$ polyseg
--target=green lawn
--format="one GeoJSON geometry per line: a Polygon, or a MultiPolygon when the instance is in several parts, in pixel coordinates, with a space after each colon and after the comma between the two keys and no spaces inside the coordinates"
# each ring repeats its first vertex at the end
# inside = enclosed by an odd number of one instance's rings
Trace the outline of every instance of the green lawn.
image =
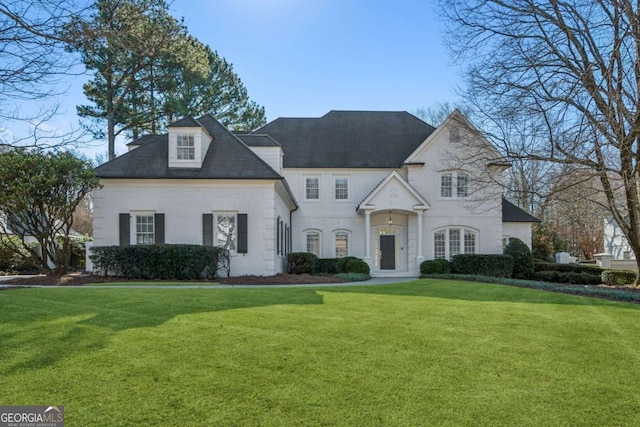
{"type": "Polygon", "coordinates": [[[439,425],[595,426],[640,425],[640,306],[499,285],[431,280],[423,280],[395,285],[322,288],[206,289],[135,289],[55,288],[0,291],[0,405],[65,405],[66,426],[416,426],[439,425]]]}

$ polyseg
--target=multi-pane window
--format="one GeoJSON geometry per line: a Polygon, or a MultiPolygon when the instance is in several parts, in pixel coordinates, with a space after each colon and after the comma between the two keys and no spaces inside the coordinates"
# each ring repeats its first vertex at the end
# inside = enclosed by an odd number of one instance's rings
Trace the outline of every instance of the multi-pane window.
{"type": "Polygon", "coordinates": [[[461,231],[459,228],[453,228],[449,230],[449,256],[450,258],[457,254],[461,253],[461,243],[460,239],[461,231]]]}
{"type": "Polygon", "coordinates": [[[306,177],[305,182],[305,196],[307,200],[319,200],[319,177],[306,177]]]}
{"type": "Polygon", "coordinates": [[[463,198],[468,196],[468,177],[467,175],[462,173],[458,173],[457,177],[457,181],[456,192],[458,198],[463,198]]]}
{"type": "Polygon", "coordinates": [[[465,229],[464,232],[464,253],[467,254],[474,254],[476,250],[476,233],[465,229]]]}
{"type": "Polygon", "coordinates": [[[348,256],[348,241],[349,237],[347,232],[336,232],[335,235],[335,258],[342,258],[348,256]]]}
{"type": "Polygon", "coordinates": [[[440,197],[445,198],[466,198],[469,194],[469,180],[467,174],[460,172],[448,172],[440,174],[440,197]]]}
{"type": "Polygon", "coordinates": [[[441,197],[449,198],[452,197],[453,184],[453,180],[451,172],[446,174],[442,174],[441,177],[441,197]]]}
{"type": "Polygon", "coordinates": [[[319,257],[320,255],[320,234],[317,232],[308,232],[306,235],[306,252],[311,253],[319,257]]]}
{"type": "Polygon", "coordinates": [[[446,230],[441,230],[443,231],[438,231],[434,233],[434,259],[442,259],[446,258],[446,243],[445,245],[446,237],[446,230]]]}
{"type": "Polygon", "coordinates": [[[454,255],[463,253],[466,254],[472,254],[477,253],[477,233],[471,229],[455,227],[438,230],[434,234],[434,258],[439,259],[437,258],[451,259],[454,255]]]}
{"type": "Polygon", "coordinates": [[[349,187],[349,181],[347,177],[336,177],[334,183],[335,181],[335,200],[348,200],[349,194],[348,185],[349,187]]]}
{"type": "Polygon", "coordinates": [[[155,243],[154,226],[154,215],[135,215],[135,229],[136,245],[149,245],[155,243]]]}
{"type": "Polygon", "coordinates": [[[177,142],[176,147],[177,150],[176,154],[178,160],[195,160],[195,150],[194,135],[177,135],[177,142]]]}
{"type": "Polygon", "coordinates": [[[236,218],[235,214],[224,213],[216,214],[216,228],[215,232],[216,238],[216,246],[231,251],[236,251],[236,218]]]}

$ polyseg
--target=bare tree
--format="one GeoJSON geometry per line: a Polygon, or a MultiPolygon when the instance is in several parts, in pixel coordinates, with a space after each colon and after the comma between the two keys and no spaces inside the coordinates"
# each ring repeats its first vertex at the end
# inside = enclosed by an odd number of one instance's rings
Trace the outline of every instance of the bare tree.
{"type": "Polygon", "coordinates": [[[2,142],[11,145],[48,147],[64,145],[77,141],[81,136],[74,129],[60,133],[47,128],[44,124],[58,112],[57,96],[63,93],[67,89],[61,83],[62,78],[73,72],[74,58],[65,51],[65,44],[60,35],[60,29],[72,16],[83,12],[85,6],[83,0],[1,0],[0,5],[0,124],[10,128],[16,122],[27,122],[30,130],[27,135],[19,136],[13,139],[2,138],[2,142]],[[27,110],[21,107],[25,101],[37,101],[38,108],[27,110]]]}
{"type": "Polygon", "coordinates": [[[533,150],[517,152],[503,139],[503,149],[510,157],[547,161],[581,168],[599,179],[608,209],[624,233],[640,265],[640,220],[639,197],[640,89],[640,12],[636,3],[629,0],[587,2],[575,0],[558,1],[442,0],[442,10],[450,25],[449,40],[452,54],[465,65],[469,93],[481,101],[484,110],[492,115],[505,115],[515,118],[536,118],[546,132],[537,135],[533,150]]]}

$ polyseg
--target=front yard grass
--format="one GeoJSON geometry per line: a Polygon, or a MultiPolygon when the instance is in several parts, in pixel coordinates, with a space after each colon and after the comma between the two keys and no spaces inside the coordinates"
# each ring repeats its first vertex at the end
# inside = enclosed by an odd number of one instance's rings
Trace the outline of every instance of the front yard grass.
{"type": "Polygon", "coordinates": [[[225,425],[303,426],[374,426],[471,425],[566,426],[640,425],[640,350],[639,306],[603,300],[496,285],[458,281],[422,280],[394,285],[310,288],[213,289],[135,289],[49,288],[0,291],[0,405],[63,405],[68,426],[115,426],[132,425],[179,426],[225,425]]]}

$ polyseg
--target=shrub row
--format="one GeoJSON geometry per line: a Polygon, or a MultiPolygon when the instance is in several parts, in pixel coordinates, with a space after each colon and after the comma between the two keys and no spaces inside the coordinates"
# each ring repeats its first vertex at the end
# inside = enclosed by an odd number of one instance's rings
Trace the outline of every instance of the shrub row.
{"type": "Polygon", "coordinates": [[[420,266],[420,270],[421,274],[447,274],[451,273],[451,266],[449,261],[445,259],[434,259],[432,260],[427,260],[422,262],[420,266]]]}
{"type": "Polygon", "coordinates": [[[455,274],[461,274],[480,275],[498,277],[511,277],[514,269],[514,259],[508,255],[495,255],[473,254],[460,254],[454,256],[451,263],[451,271],[455,274]]]}
{"type": "Polygon", "coordinates": [[[635,271],[623,270],[606,270],[602,272],[601,278],[601,282],[608,286],[623,286],[633,284],[636,278],[637,274],[635,271]]]}
{"type": "Polygon", "coordinates": [[[305,252],[288,253],[288,272],[292,274],[324,274],[347,273],[354,273],[369,274],[370,270],[368,264],[359,258],[351,257],[320,259],[313,254],[305,252]]]}
{"type": "Polygon", "coordinates": [[[106,275],[111,274],[129,279],[167,279],[184,280],[207,279],[217,277],[218,271],[222,269],[226,269],[228,276],[229,256],[228,251],[216,247],[196,245],[170,245],[143,245],[94,247],[91,257],[94,265],[106,275]]]}
{"type": "Polygon", "coordinates": [[[572,273],[584,274],[601,275],[604,269],[598,266],[590,264],[575,264],[577,263],[562,264],[540,261],[536,261],[534,264],[534,268],[535,272],[550,271],[572,273]]]}
{"type": "Polygon", "coordinates": [[[589,285],[597,285],[601,283],[601,278],[600,274],[579,273],[570,271],[568,272],[548,270],[549,271],[538,271],[533,274],[533,279],[546,282],[559,283],[565,283],[589,285]]]}

